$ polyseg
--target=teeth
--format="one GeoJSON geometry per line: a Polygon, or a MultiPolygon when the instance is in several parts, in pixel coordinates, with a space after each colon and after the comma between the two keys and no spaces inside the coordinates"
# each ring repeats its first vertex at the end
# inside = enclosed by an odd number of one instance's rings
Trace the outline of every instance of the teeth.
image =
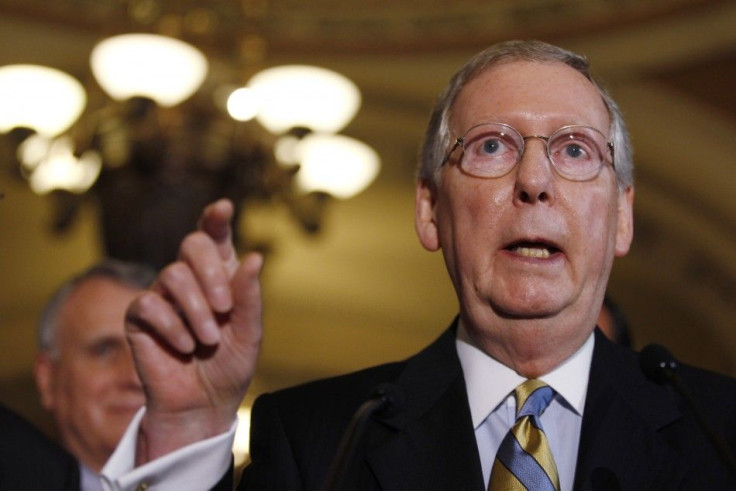
{"type": "Polygon", "coordinates": [[[538,258],[550,258],[550,251],[546,248],[542,248],[522,247],[520,246],[513,249],[515,253],[525,257],[538,258]]]}

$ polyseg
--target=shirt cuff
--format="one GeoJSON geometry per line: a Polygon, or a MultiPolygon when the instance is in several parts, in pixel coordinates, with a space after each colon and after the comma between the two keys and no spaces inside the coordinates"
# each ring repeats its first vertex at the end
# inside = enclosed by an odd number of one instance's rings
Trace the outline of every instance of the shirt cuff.
{"type": "Polygon", "coordinates": [[[232,447],[237,425],[237,417],[228,431],[219,435],[188,445],[136,468],[135,463],[135,452],[138,432],[141,420],[145,413],[145,407],[140,409],[131,422],[113,454],[102,469],[101,481],[105,491],[133,491],[141,489],[152,491],[207,490],[215,486],[229,469],[232,457],[232,447]]]}

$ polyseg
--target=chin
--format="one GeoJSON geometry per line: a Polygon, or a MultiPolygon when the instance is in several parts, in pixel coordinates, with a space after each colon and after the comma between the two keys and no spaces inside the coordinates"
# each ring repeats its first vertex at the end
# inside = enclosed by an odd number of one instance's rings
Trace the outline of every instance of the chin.
{"type": "Polygon", "coordinates": [[[505,301],[495,302],[491,302],[492,307],[497,314],[502,317],[507,318],[533,319],[538,318],[548,318],[553,317],[563,310],[566,303],[558,298],[551,298],[548,296],[540,296],[537,295],[528,297],[518,296],[505,299],[505,301]]]}

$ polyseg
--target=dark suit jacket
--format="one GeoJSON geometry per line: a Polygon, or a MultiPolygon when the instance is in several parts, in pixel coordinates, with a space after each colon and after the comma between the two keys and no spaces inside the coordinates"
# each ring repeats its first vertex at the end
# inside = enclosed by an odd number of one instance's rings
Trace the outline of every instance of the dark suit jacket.
{"type": "Polygon", "coordinates": [[[38,430],[29,423],[3,406],[0,406],[0,491],[79,491],[79,469],[75,459],[48,439],[38,430]]]}
{"type": "MultiPolygon", "coordinates": [[[[327,473],[343,432],[353,414],[379,383],[394,383],[403,393],[403,404],[397,414],[371,419],[359,444],[343,489],[420,490],[484,490],[481,468],[471,420],[464,379],[455,346],[454,326],[427,348],[407,361],[379,366],[345,376],[319,381],[260,397],[253,407],[251,429],[251,463],[243,473],[240,490],[322,490],[327,473]]],[[[582,429],[574,489],[673,490],[736,490],[736,484],[676,393],[667,386],[658,385],[645,378],[638,367],[638,355],[607,340],[597,331],[582,429]]],[[[681,374],[714,427],[719,429],[732,447],[736,447],[736,380],[688,367],[681,367],[681,374]]]]}

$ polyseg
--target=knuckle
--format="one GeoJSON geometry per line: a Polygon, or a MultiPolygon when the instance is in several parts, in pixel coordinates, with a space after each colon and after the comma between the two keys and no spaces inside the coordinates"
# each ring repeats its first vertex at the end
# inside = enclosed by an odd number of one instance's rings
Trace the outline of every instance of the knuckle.
{"type": "Polygon", "coordinates": [[[150,306],[152,301],[149,297],[155,294],[151,292],[143,292],[134,299],[127,307],[125,315],[126,320],[132,321],[141,317],[145,314],[145,312],[151,308],[150,306]]]}
{"type": "Polygon", "coordinates": [[[152,318],[155,314],[159,301],[159,296],[154,292],[150,291],[146,291],[135,298],[128,307],[125,314],[126,330],[137,330],[150,323],[152,318]]]}
{"type": "Polygon", "coordinates": [[[189,258],[196,256],[198,252],[208,247],[208,245],[211,241],[207,234],[201,231],[196,231],[187,235],[182,242],[180,248],[180,257],[189,258]]]}
{"type": "Polygon", "coordinates": [[[200,268],[199,273],[203,281],[208,285],[212,285],[222,281],[222,269],[220,264],[214,263],[211,263],[204,265],[200,268]]]}
{"type": "Polygon", "coordinates": [[[188,266],[181,261],[177,261],[165,267],[159,274],[159,280],[163,285],[168,286],[179,284],[187,280],[190,275],[188,266]]]}
{"type": "Polygon", "coordinates": [[[142,312],[150,309],[155,301],[154,296],[155,298],[156,294],[150,291],[145,291],[140,294],[134,299],[130,305],[128,310],[132,312],[142,312]]]}

